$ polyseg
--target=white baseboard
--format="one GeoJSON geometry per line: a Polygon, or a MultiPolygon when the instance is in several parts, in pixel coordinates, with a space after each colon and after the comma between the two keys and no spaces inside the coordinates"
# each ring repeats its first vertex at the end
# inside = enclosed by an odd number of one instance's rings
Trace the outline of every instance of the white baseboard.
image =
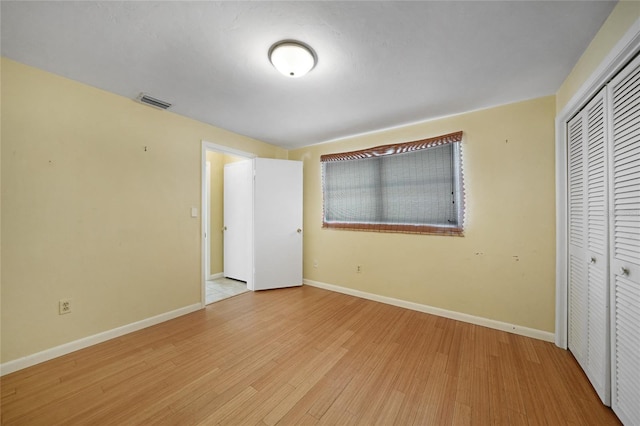
{"type": "Polygon", "coordinates": [[[439,308],[370,293],[326,283],[303,279],[304,284],[370,300],[400,307],[443,317],[490,328],[508,332],[549,342],[554,342],[555,338],[554,334],[549,332],[516,325],[494,320],[439,308]]]}
{"type": "Polygon", "coordinates": [[[129,333],[161,323],[198,310],[203,307],[200,303],[191,305],[132,323],[90,336],[58,346],[30,355],[7,362],[0,365],[0,376],[8,374],[76,351],[129,333]]]}
{"type": "Polygon", "coordinates": [[[214,274],[208,276],[207,281],[222,278],[224,277],[224,273],[222,272],[214,274]]]}
{"type": "MultiPolygon", "coordinates": [[[[27,356],[1,364],[0,369],[0,376],[8,374],[70,353],[120,336],[188,314],[203,308],[200,303],[191,305],[90,336],[27,356]]],[[[330,284],[304,279],[303,284],[387,304],[486,327],[550,342],[554,342],[555,337],[553,333],[466,314],[384,296],[330,284]]],[[[222,276],[222,274],[215,274],[214,276],[222,276]]]]}

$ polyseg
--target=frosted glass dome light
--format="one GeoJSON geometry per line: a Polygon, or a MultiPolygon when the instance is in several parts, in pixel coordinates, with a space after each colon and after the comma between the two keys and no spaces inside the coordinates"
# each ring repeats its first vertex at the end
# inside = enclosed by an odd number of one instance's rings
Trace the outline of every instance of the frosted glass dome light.
{"type": "Polygon", "coordinates": [[[316,65],[317,59],[315,54],[311,48],[301,42],[293,41],[283,41],[275,44],[269,49],[269,58],[274,67],[281,73],[286,76],[292,78],[298,78],[305,75],[316,65]]]}

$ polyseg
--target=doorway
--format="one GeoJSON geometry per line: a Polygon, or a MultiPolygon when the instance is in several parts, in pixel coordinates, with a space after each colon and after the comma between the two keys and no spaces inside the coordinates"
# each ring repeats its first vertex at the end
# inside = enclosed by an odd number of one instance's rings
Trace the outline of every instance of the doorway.
{"type": "Polygon", "coordinates": [[[231,280],[224,277],[224,245],[223,214],[224,180],[224,165],[251,159],[257,157],[253,154],[203,141],[202,146],[202,204],[201,208],[202,216],[202,281],[201,298],[203,306],[247,291],[247,281],[231,280]]]}
{"type": "MultiPolygon", "coordinates": [[[[210,166],[209,180],[207,182],[207,153],[211,151],[248,160],[252,167],[248,178],[250,195],[247,199],[248,220],[244,226],[249,230],[247,242],[248,250],[239,256],[245,258],[249,272],[246,283],[247,289],[252,291],[275,289],[302,285],[302,214],[303,162],[280,159],[259,158],[251,154],[203,141],[201,167],[201,209],[202,213],[201,280],[201,305],[206,306],[206,285],[210,278],[215,279],[226,274],[226,264],[221,272],[216,271],[216,258],[212,256],[211,246],[214,240],[222,239],[224,248],[223,227],[220,213],[216,214],[215,206],[219,208],[222,203],[215,201],[215,197],[211,197],[211,202],[207,203],[208,193],[212,188],[211,182],[224,185],[216,175],[214,164],[210,166]]],[[[241,213],[236,212],[226,216],[236,216],[241,213]]]]}

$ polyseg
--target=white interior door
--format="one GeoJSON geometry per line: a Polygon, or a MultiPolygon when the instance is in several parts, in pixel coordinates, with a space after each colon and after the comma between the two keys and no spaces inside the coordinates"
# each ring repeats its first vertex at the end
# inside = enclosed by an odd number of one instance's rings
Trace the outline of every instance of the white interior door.
{"type": "Polygon", "coordinates": [[[585,109],[586,129],[586,210],[587,288],[587,320],[586,373],[603,403],[610,406],[610,364],[608,282],[608,236],[607,161],[607,116],[604,89],[589,102],[585,109]]]}
{"type": "Polygon", "coordinates": [[[622,73],[612,80],[609,101],[612,112],[612,140],[610,155],[612,161],[610,185],[611,239],[611,301],[612,315],[611,319],[612,355],[611,371],[612,379],[612,408],[624,425],[640,425],[640,58],[636,58],[622,73]]]}
{"type": "Polygon", "coordinates": [[[253,171],[252,160],[247,160],[224,165],[224,202],[223,213],[224,233],[223,237],[224,269],[224,276],[230,278],[248,282],[251,273],[252,239],[252,227],[253,171]]]}
{"type": "Polygon", "coordinates": [[[302,162],[295,161],[255,158],[254,163],[255,177],[254,186],[254,290],[260,290],[298,286],[302,285],[302,169],[302,162]]]}
{"type": "Polygon", "coordinates": [[[584,150],[584,120],[582,112],[572,119],[568,124],[568,190],[569,260],[568,294],[569,298],[568,313],[568,347],[582,367],[586,369],[587,327],[587,321],[588,309],[586,253],[586,243],[585,239],[586,223],[585,200],[586,188],[584,150]]]}

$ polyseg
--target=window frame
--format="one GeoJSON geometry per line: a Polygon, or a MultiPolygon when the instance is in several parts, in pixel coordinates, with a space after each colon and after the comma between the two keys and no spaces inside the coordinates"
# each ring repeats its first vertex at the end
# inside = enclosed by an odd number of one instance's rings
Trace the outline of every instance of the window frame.
{"type": "Polygon", "coordinates": [[[435,235],[464,236],[465,202],[463,163],[462,149],[461,145],[463,132],[459,131],[439,136],[415,141],[378,146],[362,150],[322,155],[320,159],[322,168],[322,184],[323,210],[322,214],[323,228],[365,231],[422,234],[435,235]],[[413,152],[441,146],[453,143],[453,168],[452,175],[456,189],[455,196],[457,223],[453,225],[415,224],[375,223],[351,222],[328,222],[326,217],[325,171],[324,164],[329,162],[365,159],[413,152]]]}

